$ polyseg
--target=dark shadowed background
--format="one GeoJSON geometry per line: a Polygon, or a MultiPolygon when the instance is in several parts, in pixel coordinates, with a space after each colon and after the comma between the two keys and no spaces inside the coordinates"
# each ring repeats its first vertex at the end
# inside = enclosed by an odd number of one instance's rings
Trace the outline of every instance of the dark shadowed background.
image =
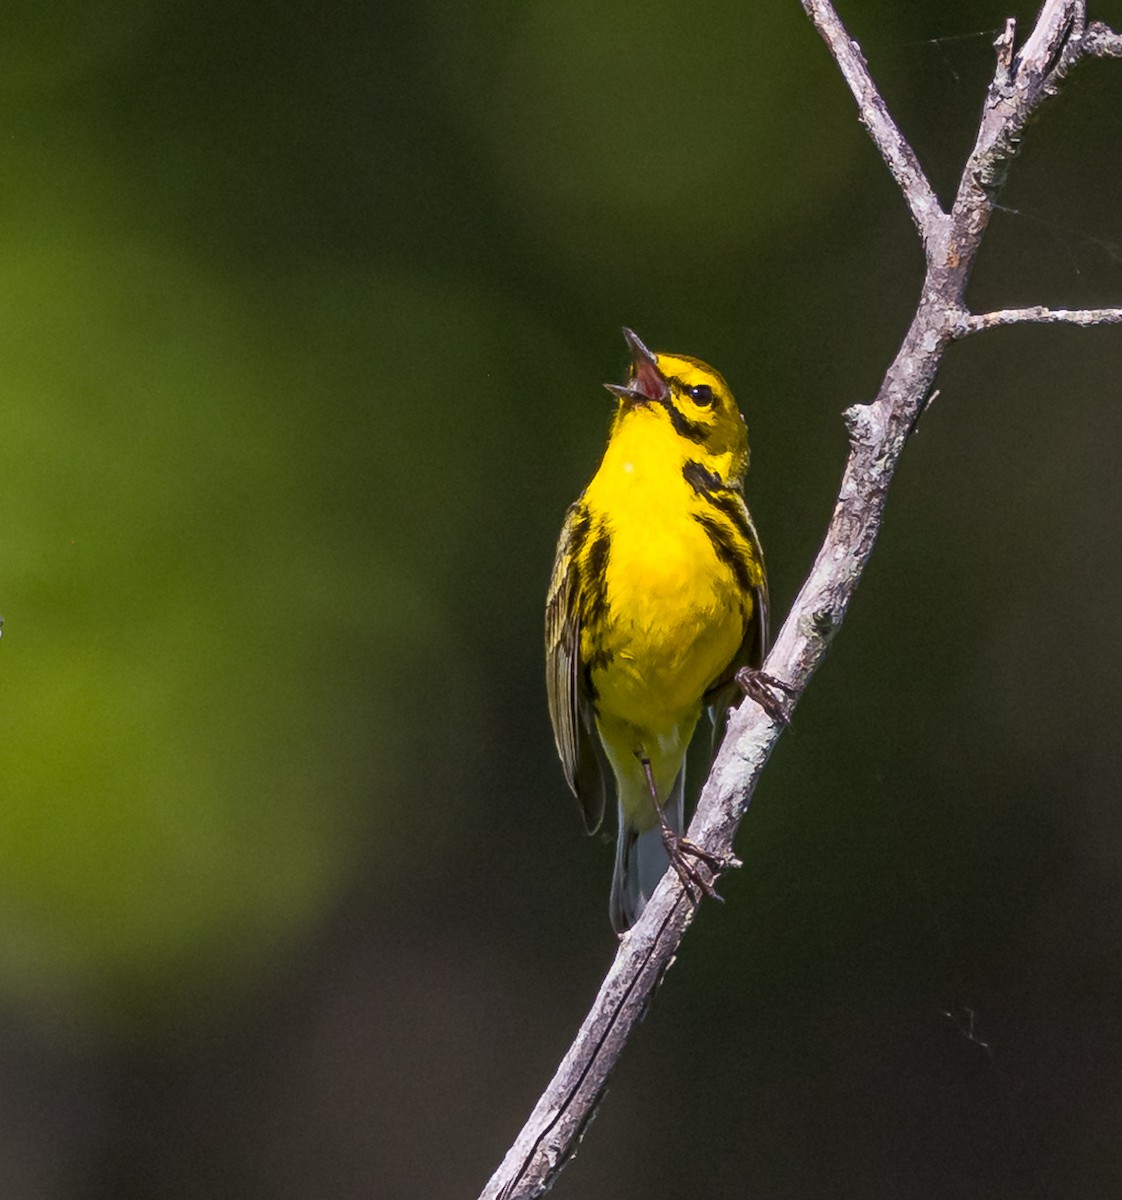
{"type": "MultiPolygon", "coordinates": [[[[781,619],[808,568],[830,513],[846,449],[840,410],[871,395],[909,320],[922,267],[918,240],[830,59],[795,2],[251,3],[63,2],[10,11],[0,49],[0,547],[0,686],[0,1194],[7,1200],[265,1200],[474,1196],[498,1162],[584,1014],[615,945],[606,917],[611,845],[584,837],[552,747],[542,684],[542,601],[563,510],[593,471],[626,355],[618,327],[719,366],[746,408],[755,452],[749,486],[781,619]]],[[[737,845],[746,865],[700,915],[556,1196],[622,1200],[663,1196],[1093,1198],[1122,1194],[1122,826],[1119,779],[1122,330],[1002,329],[954,348],[894,487],[883,537],[842,632],[767,771],[737,845]]],[[[1122,63],[1090,63],[1030,130],[971,287],[975,306],[1122,304],[1122,63]]],[[[971,142],[1002,19],[1030,3],[852,0],[841,10],[945,199],[971,142]]]]}

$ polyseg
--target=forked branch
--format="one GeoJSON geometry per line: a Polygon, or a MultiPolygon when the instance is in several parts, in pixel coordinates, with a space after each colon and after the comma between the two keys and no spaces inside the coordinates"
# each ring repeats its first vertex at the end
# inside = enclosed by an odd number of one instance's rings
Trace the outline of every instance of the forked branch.
{"type": "MultiPolygon", "coordinates": [[[[791,688],[790,707],[794,708],[840,625],[879,531],[887,490],[907,438],[924,407],[943,354],[953,341],[988,328],[1019,323],[1066,323],[1085,326],[1122,322],[1122,308],[1076,310],[1029,307],[972,315],[965,305],[965,290],[1003,178],[1029,120],[1081,58],[1122,56],[1122,38],[1102,24],[1086,24],[1085,0],[1046,0],[1030,35],[1017,53],[1012,20],[996,42],[997,66],[986,97],[976,139],[949,211],[943,210],[913,150],[900,133],[874,83],[857,44],[850,38],[829,0],[801,0],[806,13],[829,47],[856,101],[860,117],[899,186],[924,243],[927,268],[915,316],[874,400],[845,412],[851,446],[834,512],[819,554],[765,662],[765,671],[791,688]]],[[[695,909],[676,874],[668,870],[635,927],[625,935],[586,1020],[526,1124],[482,1194],[481,1200],[512,1200],[542,1195],[550,1188],[589,1122],[612,1069],[671,962],[695,909]]],[[[734,712],[687,835],[720,860],[732,861],[732,840],[783,726],[748,700],[734,712]]]]}

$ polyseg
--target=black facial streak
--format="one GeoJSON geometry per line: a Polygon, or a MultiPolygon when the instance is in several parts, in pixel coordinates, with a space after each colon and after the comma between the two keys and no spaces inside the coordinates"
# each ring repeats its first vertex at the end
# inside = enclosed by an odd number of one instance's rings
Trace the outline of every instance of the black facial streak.
{"type": "Polygon", "coordinates": [[[711,471],[700,462],[696,460],[687,460],[683,467],[682,473],[684,478],[699,495],[709,498],[711,493],[717,490],[725,489],[729,486],[716,473],[711,471]]]}
{"type": "MultiPolygon", "coordinates": [[[[669,416],[673,427],[680,436],[698,444],[704,444],[709,437],[709,428],[702,423],[689,419],[674,403],[673,396],[674,390],[672,386],[671,395],[658,401],[666,410],[669,416]]],[[[670,381],[679,391],[684,390],[680,380],[675,378],[670,381]]]]}

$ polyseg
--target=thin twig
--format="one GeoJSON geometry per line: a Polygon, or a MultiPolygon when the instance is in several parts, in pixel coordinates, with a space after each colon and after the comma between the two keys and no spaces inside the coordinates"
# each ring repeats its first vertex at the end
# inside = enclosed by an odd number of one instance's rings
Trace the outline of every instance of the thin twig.
{"type": "MultiPolygon", "coordinates": [[[[860,53],[827,0],[800,0],[832,52],[858,104],[861,117],[903,193],[926,246],[927,268],[914,318],[873,402],[845,411],[851,446],[834,512],[821,549],[764,665],[767,673],[790,687],[789,709],[794,707],[826,652],[871,553],[880,526],[887,489],[906,441],[922,410],[945,351],[954,340],[982,329],[1019,320],[1071,319],[1075,310],[1021,309],[974,316],[966,312],[965,290],[1002,178],[1028,120],[1081,57],[1121,54],[1119,37],[1102,25],[1085,26],[1085,0],[1046,0],[1027,44],[1014,56],[1014,25],[1010,21],[996,43],[997,63],[983,109],[976,143],[962,174],[951,213],[943,213],[915,155],[890,117],[860,53]]],[[[624,937],[589,1015],[517,1139],[482,1193],[482,1200],[521,1200],[547,1192],[583,1134],[631,1032],[671,964],[695,910],[675,872],[667,871],[635,927],[624,937]]],[[[733,837],[783,726],[748,699],[733,714],[688,832],[689,839],[720,859],[731,860],[733,837]]],[[[1118,309],[1087,310],[1077,323],[1097,324],[1118,321],[1118,309]]]]}
{"type": "Polygon", "coordinates": [[[960,335],[965,336],[988,329],[1018,324],[1067,324],[1084,327],[1122,323],[1122,308],[1076,309],[1052,309],[1041,306],[999,310],[983,314],[968,314],[963,317],[960,328],[960,335]]]}
{"type": "Polygon", "coordinates": [[[908,205],[917,228],[926,246],[945,216],[937,197],[916,155],[897,127],[870,74],[860,47],[851,37],[827,0],[802,0],[803,8],[828,46],[858,105],[859,117],[897,182],[908,205]]]}

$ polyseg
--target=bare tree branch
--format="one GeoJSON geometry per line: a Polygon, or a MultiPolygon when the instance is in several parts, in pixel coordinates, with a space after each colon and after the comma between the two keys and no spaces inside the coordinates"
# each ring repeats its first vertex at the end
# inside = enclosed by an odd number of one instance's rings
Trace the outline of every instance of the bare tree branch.
{"type": "MultiPolygon", "coordinates": [[[[925,244],[927,268],[915,316],[874,400],[845,411],[850,450],[833,516],[818,556],[768,656],[765,671],[791,687],[790,709],[797,703],[839,626],[879,532],[888,487],[906,441],[925,404],[938,367],[950,342],[989,327],[1023,321],[1060,321],[1088,325],[1118,322],[1119,310],[1014,309],[977,316],[967,312],[964,292],[1003,177],[1028,120],[1082,56],[1122,56],[1122,39],[1103,25],[1085,23],[1085,0],[1046,0],[1031,34],[1016,55],[1012,20],[996,42],[997,64],[984,105],[975,146],[965,165],[950,214],[942,211],[917,158],[888,113],[859,52],[828,0],[802,0],[804,9],[832,52],[857,102],[861,118],[902,191],[925,244]]],[[[538,1197],[550,1188],[591,1119],[611,1071],[673,958],[696,909],[675,872],[667,871],[637,925],[625,936],[587,1018],[532,1114],[482,1194],[482,1200],[538,1197]]],[[[687,835],[697,844],[732,866],[732,840],[782,728],[752,701],[744,701],[733,714],[687,835]]]]}
{"type": "Polygon", "coordinates": [[[828,46],[858,105],[859,117],[897,182],[911,211],[913,219],[926,246],[945,215],[916,155],[897,127],[871,76],[859,45],[851,38],[828,0],[803,0],[803,7],[828,46]]]}

